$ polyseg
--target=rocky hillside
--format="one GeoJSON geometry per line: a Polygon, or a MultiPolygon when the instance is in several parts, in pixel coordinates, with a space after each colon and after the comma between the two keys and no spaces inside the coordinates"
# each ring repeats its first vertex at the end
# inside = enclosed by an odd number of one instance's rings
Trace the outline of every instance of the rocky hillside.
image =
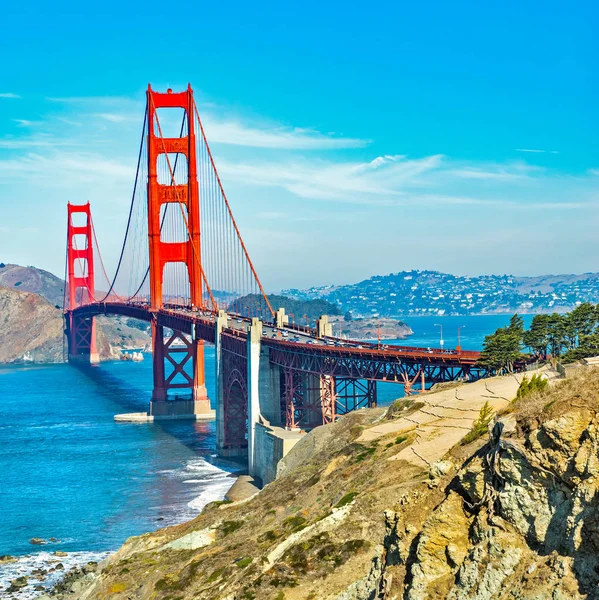
{"type": "Polygon", "coordinates": [[[23,291],[36,293],[47,299],[50,304],[61,308],[63,304],[64,284],[63,280],[44,270],[33,267],[26,267],[18,265],[0,263],[0,286],[5,287],[11,287],[23,291]]]}
{"type": "Polygon", "coordinates": [[[350,414],[332,425],[315,429],[298,443],[280,465],[278,479],[252,498],[237,503],[213,502],[192,522],[131,539],[97,571],[91,567],[71,575],[55,593],[60,599],[78,599],[259,600],[492,599],[597,599],[599,576],[599,369],[594,369],[510,403],[519,383],[512,377],[472,384],[399,402],[391,410],[371,409],[350,414]],[[502,414],[493,435],[486,434],[468,444],[459,443],[487,398],[502,414]],[[452,408],[446,412],[448,399],[453,399],[452,408]]]}
{"type": "Polygon", "coordinates": [[[62,311],[36,293],[22,291],[12,288],[0,287],[0,363],[7,363],[27,361],[42,362],[62,362],[63,358],[63,322],[62,311]]]}
{"type": "MultiPolygon", "coordinates": [[[[65,353],[63,331],[64,327],[62,311],[39,294],[12,287],[0,287],[0,363],[22,363],[26,362],[45,363],[63,362],[65,353]]],[[[150,336],[147,325],[136,320],[119,317],[97,317],[97,338],[98,350],[102,359],[118,358],[120,348],[144,348],[149,344],[150,336]]]]}

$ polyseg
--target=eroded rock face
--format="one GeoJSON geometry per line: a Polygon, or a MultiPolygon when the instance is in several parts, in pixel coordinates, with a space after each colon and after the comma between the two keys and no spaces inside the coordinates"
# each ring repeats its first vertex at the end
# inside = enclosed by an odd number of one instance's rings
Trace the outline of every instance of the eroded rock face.
{"type": "Polygon", "coordinates": [[[0,363],[23,362],[63,362],[63,319],[61,310],[57,308],[42,297],[32,292],[25,292],[5,287],[0,287],[0,349],[0,363]]]}
{"type": "MultiPolygon", "coordinates": [[[[409,600],[438,598],[491,600],[497,598],[599,598],[599,453],[596,417],[587,409],[575,409],[556,419],[545,422],[523,440],[506,440],[498,449],[489,444],[463,466],[451,482],[445,498],[427,519],[412,544],[405,579],[396,583],[393,589],[409,600]],[[489,456],[496,449],[496,467],[493,472],[489,456]]],[[[397,548],[387,543],[388,567],[399,562],[397,548]]],[[[394,538],[401,523],[391,523],[388,539],[394,538]]]]}

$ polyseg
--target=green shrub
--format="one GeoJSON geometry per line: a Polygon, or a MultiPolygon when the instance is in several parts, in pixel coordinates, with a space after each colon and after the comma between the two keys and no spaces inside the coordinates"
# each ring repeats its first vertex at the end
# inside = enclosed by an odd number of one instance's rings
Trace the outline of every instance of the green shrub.
{"type": "Polygon", "coordinates": [[[307,526],[307,520],[303,516],[299,515],[294,515],[296,516],[289,517],[283,521],[283,525],[287,528],[292,532],[295,532],[299,531],[307,526]]]}
{"type": "Polygon", "coordinates": [[[221,576],[223,572],[223,568],[221,568],[216,570],[207,578],[207,583],[211,583],[215,581],[221,576]]]}
{"type": "Polygon", "coordinates": [[[376,449],[375,447],[369,447],[371,448],[366,448],[365,451],[357,455],[354,460],[356,462],[361,462],[375,453],[376,449]]]}
{"type": "Polygon", "coordinates": [[[237,530],[243,526],[243,521],[224,521],[221,526],[221,529],[224,536],[226,536],[232,533],[237,530]]]}
{"type": "Polygon", "coordinates": [[[542,394],[547,391],[549,384],[548,380],[544,378],[541,374],[534,374],[530,380],[525,375],[519,386],[515,400],[520,400],[535,393],[542,394]]]}
{"type": "Polygon", "coordinates": [[[474,423],[470,432],[463,438],[462,443],[463,445],[471,443],[482,436],[488,431],[488,427],[494,415],[493,410],[487,400],[480,410],[478,419],[474,423]]]}
{"type": "Polygon", "coordinates": [[[354,498],[358,495],[358,493],[354,491],[352,491],[343,496],[337,503],[334,507],[339,508],[344,506],[352,502],[354,498]]]}
{"type": "Polygon", "coordinates": [[[401,444],[408,439],[407,436],[398,436],[395,441],[396,446],[397,445],[401,444]]]}
{"type": "Polygon", "coordinates": [[[236,566],[239,568],[244,568],[248,566],[253,562],[253,558],[251,557],[246,557],[236,562],[236,566]]]}

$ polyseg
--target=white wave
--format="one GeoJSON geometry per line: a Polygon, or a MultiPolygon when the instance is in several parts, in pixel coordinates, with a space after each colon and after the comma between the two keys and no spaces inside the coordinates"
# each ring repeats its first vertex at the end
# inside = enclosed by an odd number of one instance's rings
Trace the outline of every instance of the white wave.
{"type": "Polygon", "coordinates": [[[200,512],[205,506],[211,502],[224,499],[226,494],[232,486],[236,479],[229,477],[223,477],[222,479],[210,486],[205,490],[201,492],[199,496],[186,505],[191,509],[200,512]]]}
{"type": "Polygon", "coordinates": [[[184,480],[184,483],[204,484],[200,494],[194,499],[187,503],[187,507],[195,511],[199,512],[210,502],[223,499],[226,493],[234,483],[235,478],[231,476],[229,471],[224,470],[200,457],[189,461],[184,469],[187,473],[192,472],[192,478],[184,480]]]}
{"type": "Polygon", "coordinates": [[[213,464],[208,462],[202,458],[194,459],[188,462],[185,468],[187,470],[204,473],[222,473],[226,471],[213,464]]]}
{"type": "Polygon", "coordinates": [[[0,597],[4,597],[5,590],[10,586],[11,580],[24,576],[28,577],[29,584],[17,592],[13,592],[9,597],[15,600],[30,600],[37,597],[57,584],[70,569],[84,565],[91,561],[98,562],[109,556],[110,552],[70,552],[65,556],[58,557],[49,552],[43,551],[35,554],[17,557],[16,561],[0,565],[0,597]],[[38,580],[32,574],[33,570],[41,569],[47,571],[59,563],[63,563],[64,569],[48,572],[43,580],[38,580]],[[34,586],[42,586],[44,591],[35,591],[34,586]]]}

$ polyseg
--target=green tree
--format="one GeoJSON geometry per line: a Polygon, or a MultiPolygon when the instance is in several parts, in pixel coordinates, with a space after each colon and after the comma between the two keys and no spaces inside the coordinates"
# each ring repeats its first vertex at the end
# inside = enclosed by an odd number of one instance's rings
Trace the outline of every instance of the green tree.
{"type": "Polygon", "coordinates": [[[536,354],[544,359],[547,357],[550,342],[549,335],[549,327],[550,315],[540,314],[533,317],[530,327],[523,335],[523,344],[528,347],[536,354]]]}
{"type": "Polygon", "coordinates": [[[510,322],[508,328],[511,332],[519,334],[521,338],[524,332],[524,321],[522,317],[516,313],[510,318],[510,322]]]}
{"type": "Polygon", "coordinates": [[[480,365],[497,372],[513,372],[513,367],[515,362],[522,357],[521,350],[521,332],[509,327],[500,328],[494,333],[485,337],[483,349],[479,361],[480,365]]]}
{"type": "Polygon", "coordinates": [[[567,316],[554,313],[549,316],[547,323],[548,329],[549,349],[552,356],[557,357],[561,356],[562,350],[566,344],[567,322],[567,316]]]}
{"type": "Polygon", "coordinates": [[[353,317],[351,311],[347,311],[344,316],[344,321],[349,322],[353,320],[353,317]]]}
{"type": "Polygon", "coordinates": [[[597,307],[590,303],[586,302],[581,304],[574,309],[566,316],[565,329],[566,344],[569,349],[574,349],[581,345],[582,338],[590,336],[596,328],[598,316],[597,307]]]}

